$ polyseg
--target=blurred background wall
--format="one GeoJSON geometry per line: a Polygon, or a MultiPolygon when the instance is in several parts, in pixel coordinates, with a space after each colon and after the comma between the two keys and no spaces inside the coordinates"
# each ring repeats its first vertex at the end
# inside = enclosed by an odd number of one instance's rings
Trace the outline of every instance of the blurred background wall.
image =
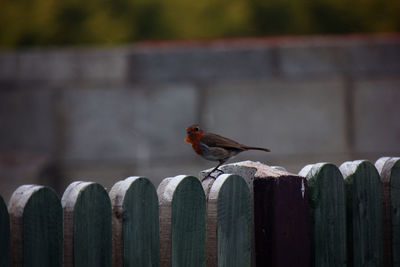
{"type": "Polygon", "coordinates": [[[194,154],[190,146],[183,141],[186,127],[198,122],[204,129],[232,138],[245,144],[269,147],[273,152],[250,151],[241,154],[234,160],[255,160],[271,165],[280,165],[296,173],[306,164],[323,161],[339,164],[347,160],[368,159],[374,162],[379,156],[400,156],[400,34],[379,34],[375,35],[356,35],[238,39],[191,42],[145,42],[110,48],[29,49],[0,53],[0,194],[7,199],[20,184],[37,183],[51,186],[61,193],[72,180],[87,180],[99,182],[108,188],[118,180],[133,175],[143,175],[151,179],[156,186],[164,177],[180,174],[197,175],[200,170],[213,167],[216,163],[207,161],[194,154]]]}
{"type": "Polygon", "coordinates": [[[256,160],[272,165],[280,165],[296,173],[306,164],[324,160],[339,164],[346,160],[365,158],[374,161],[382,155],[400,156],[400,1],[396,0],[232,0],[200,1],[174,0],[86,0],[3,0],[0,9],[0,193],[6,200],[20,184],[34,183],[52,186],[61,194],[69,182],[77,179],[96,181],[109,188],[116,181],[131,175],[145,175],[157,185],[163,177],[180,174],[197,174],[201,170],[216,165],[197,156],[184,141],[186,127],[197,122],[206,130],[227,136],[245,144],[269,147],[273,152],[248,151],[234,160],[256,160]]]}

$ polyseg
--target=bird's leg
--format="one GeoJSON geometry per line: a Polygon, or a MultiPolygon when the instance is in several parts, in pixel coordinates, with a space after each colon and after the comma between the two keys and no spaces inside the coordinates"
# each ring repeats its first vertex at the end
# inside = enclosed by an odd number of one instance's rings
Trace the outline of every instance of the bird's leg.
{"type": "Polygon", "coordinates": [[[217,169],[226,161],[220,161],[220,162],[215,168],[211,170],[207,176],[202,179],[202,181],[203,181],[208,178],[212,178],[215,179],[220,175],[225,172],[222,172],[224,171],[217,169]],[[211,175],[211,174],[216,171],[218,171],[221,173],[215,177],[211,175]]]}

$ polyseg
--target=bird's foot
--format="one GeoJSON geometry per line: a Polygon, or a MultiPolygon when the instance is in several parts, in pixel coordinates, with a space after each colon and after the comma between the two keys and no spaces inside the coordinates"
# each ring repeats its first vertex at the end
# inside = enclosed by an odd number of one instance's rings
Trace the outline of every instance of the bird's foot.
{"type": "Polygon", "coordinates": [[[216,178],[225,172],[219,169],[217,169],[215,170],[214,171],[210,173],[210,175],[215,172],[216,172],[220,173],[216,175],[218,176],[214,177],[216,178]]]}
{"type": "Polygon", "coordinates": [[[212,171],[200,181],[202,181],[202,182],[207,179],[210,178],[214,179],[214,180],[220,176],[220,175],[224,173],[225,172],[219,169],[217,169],[212,171]],[[214,174],[216,172],[218,173],[215,176],[211,174],[214,174]]]}

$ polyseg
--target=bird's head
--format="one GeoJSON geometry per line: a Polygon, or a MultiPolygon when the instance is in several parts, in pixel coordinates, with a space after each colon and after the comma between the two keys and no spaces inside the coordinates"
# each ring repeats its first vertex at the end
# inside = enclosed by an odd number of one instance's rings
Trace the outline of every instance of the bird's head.
{"type": "Polygon", "coordinates": [[[204,131],[197,125],[193,125],[187,128],[186,127],[187,137],[185,138],[185,142],[192,144],[195,142],[200,140],[200,138],[204,136],[204,131]]]}

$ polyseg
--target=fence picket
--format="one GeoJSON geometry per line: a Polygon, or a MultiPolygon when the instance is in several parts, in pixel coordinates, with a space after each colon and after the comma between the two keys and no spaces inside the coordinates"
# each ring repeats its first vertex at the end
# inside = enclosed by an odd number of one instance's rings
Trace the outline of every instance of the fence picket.
{"type": "Polygon", "coordinates": [[[16,190],[11,197],[8,209],[10,216],[11,250],[11,266],[27,266],[50,267],[62,265],[62,208],[59,198],[53,190],[47,187],[35,185],[23,185],[16,190]]]}
{"type": "Polygon", "coordinates": [[[369,161],[363,160],[344,162],[339,168],[345,180],[346,195],[347,215],[347,223],[348,255],[349,263],[356,267],[361,266],[383,266],[383,245],[382,222],[382,188],[379,174],[376,168],[369,161]]]}
{"type": "Polygon", "coordinates": [[[159,228],[158,205],[158,200],[156,191],[153,185],[148,179],[141,177],[129,177],[124,180],[117,182],[112,188],[109,194],[112,202],[113,252],[113,266],[117,267],[121,266],[154,267],[159,267],[159,228]]]}
{"type": "Polygon", "coordinates": [[[243,166],[258,168],[254,178],[254,206],[255,240],[256,266],[272,266],[276,267],[285,266],[309,266],[310,262],[310,243],[308,217],[308,205],[307,196],[305,193],[306,179],[294,174],[279,170],[257,162],[249,162],[243,166]]]}
{"type": "Polygon", "coordinates": [[[185,267],[189,266],[194,267],[205,267],[205,253],[206,207],[204,191],[200,182],[196,177],[180,175],[179,176],[164,179],[157,189],[159,200],[160,230],[160,266],[171,267],[185,267]]]}
{"type": "Polygon", "coordinates": [[[345,201],[344,182],[343,177],[339,170],[335,165],[328,163],[316,163],[318,164],[309,165],[302,169],[299,174],[307,178],[307,187],[312,226],[313,244],[313,262],[315,267],[327,267],[346,266],[347,261],[346,234],[346,210],[345,201]]]}
{"type": "Polygon", "coordinates": [[[400,157],[395,158],[386,157],[378,159],[375,165],[381,165],[380,171],[383,190],[382,200],[383,202],[384,230],[384,261],[385,266],[400,266],[400,189],[400,157]]]}
{"type": "Polygon", "coordinates": [[[0,250],[0,267],[6,267],[10,266],[10,230],[9,215],[7,209],[7,207],[2,197],[0,195],[0,250]]]}
{"type": "Polygon", "coordinates": [[[207,267],[247,267],[251,267],[252,239],[252,201],[250,191],[248,185],[242,177],[235,175],[223,174],[216,179],[212,185],[208,194],[207,209],[207,267]]]}
{"type": "Polygon", "coordinates": [[[64,211],[64,266],[85,267],[103,267],[111,266],[111,252],[112,248],[111,237],[111,203],[106,191],[101,185],[90,182],[82,182],[78,181],[70,184],[64,193],[62,200],[62,204],[64,211]]]}

